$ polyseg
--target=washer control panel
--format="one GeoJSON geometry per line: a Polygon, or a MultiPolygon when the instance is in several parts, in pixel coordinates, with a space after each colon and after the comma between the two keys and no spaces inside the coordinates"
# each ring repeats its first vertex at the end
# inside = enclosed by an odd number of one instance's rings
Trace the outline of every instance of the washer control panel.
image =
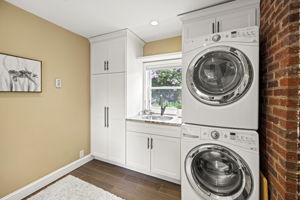
{"type": "Polygon", "coordinates": [[[239,146],[246,149],[254,151],[258,151],[259,142],[258,135],[255,131],[241,130],[230,129],[222,128],[216,128],[200,126],[192,125],[182,125],[182,139],[187,140],[199,140],[204,141],[208,143],[218,142],[223,143],[227,143],[232,145],[239,146]]]}
{"type": "Polygon", "coordinates": [[[201,128],[200,139],[207,140],[212,140],[229,143],[232,144],[239,146],[243,146],[244,147],[249,148],[252,150],[257,150],[258,142],[258,138],[257,133],[253,134],[252,132],[252,134],[247,131],[239,130],[216,129],[206,128],[201,128]]]}

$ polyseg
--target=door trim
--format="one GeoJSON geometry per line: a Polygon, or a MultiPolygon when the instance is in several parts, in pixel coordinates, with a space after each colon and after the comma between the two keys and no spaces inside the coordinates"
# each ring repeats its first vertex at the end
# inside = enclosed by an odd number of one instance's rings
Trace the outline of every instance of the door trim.
{"type": "Polygon", "coordinates": [[[185,174],[187,179],[189,183],[198,195],[206,199],[206,198],[213,199],[220,199],[224,198],[225,199],[229,198],[233,200],[243,199],[247,199],[252,194],[253,190],[253,176],[251,172],[251,170],[249,166],[244,160],[244,159],[235,152],[232,150],[224,146],[217,144],[213,144],[210,143],[206,144],[199,145],[190,150],[190,151],[185,158],[184,165],[185,174]],[[213,149],[221,151],[222,151],[226,153],[230,156],[234,158],[237,162],[243,175],[243,182],[242,186],[239,190],[239,191],[234,194],[230,196],[221,196],[214,194],[213,193],[209,191],[204,189],[200,184],[195,181],[193,176],[191,172],[191,165],[194,157],[199,153],[205,151],[210,150],[213,149]]]}
{"type": "Polygon", "coordinates": [[[245,95],[248,91],[252,84],[253,80],[253,68],[251,63],[248,57],[240,50],[233,47],[227,46],[214,46],[216,47],[211,47],[204,50],[197,54],[194,58],[190,63],[186,72],[186,83],[189,91],[192,95],[194,97],[199,101],[205,104],[215,106],[222,106],[230,104],[235,102],[245,95]],[[240,62],[244,72],[243,76],[238,85],[234,90],[231,90],[224,94],[220,95],[207,94],[199,90],[194,83],[193,77],[197,63],[205,57],[207,53],[212,53],[215,52],[223,52],[228,53],[232,55],[237,58],[240,62]]]}

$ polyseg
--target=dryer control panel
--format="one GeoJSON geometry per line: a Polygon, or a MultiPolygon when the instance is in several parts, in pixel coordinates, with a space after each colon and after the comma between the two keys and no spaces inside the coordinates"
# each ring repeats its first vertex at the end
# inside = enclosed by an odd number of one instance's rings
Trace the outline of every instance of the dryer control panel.
{"type": "Polygon", "coordinates": [[[196,39],[192,40],[189,41],[184,44],[184,53],[186,53],[194,49],[206,47],[212,45],[231,45],[235,43],[250,44],[257,45],[258,47],[259,39],[259,28],[256,26],[252,27],[250,27],[228,31],[203,36],[196,39]]]}

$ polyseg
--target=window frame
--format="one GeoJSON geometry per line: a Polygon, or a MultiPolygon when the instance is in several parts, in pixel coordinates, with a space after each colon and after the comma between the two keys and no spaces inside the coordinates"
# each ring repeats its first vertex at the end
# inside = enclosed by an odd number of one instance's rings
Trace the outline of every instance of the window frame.
{"type": "MultiPolygon", "coordinates": [[[[176,59],[163,60],[157,61],[153,61],[145,62],[144,65],[143,69],[144,79],[144,88],[143,86],[144,92],[144,109],[149,110],[155,114],[160,114],[160,108],[158,107],[152,107],[150,101],[151,103],[151,88],[153,88],[149,85],[151,84],[151,79],[150,75],[149,70],[154,69],[164,69],[179,68],[183,68],[182,63],[182,58],[178,58],[176,59]]],[[[165,111],[165,114],[176,115],[181,115],[181,110],[183,109],[171,108],[167,107],[165,111]]],[[[173,86],[175,87],[169,86],[155,87],[155,89],[181,89],[182,92],[182,85],[180,86],[173,86]]]]}

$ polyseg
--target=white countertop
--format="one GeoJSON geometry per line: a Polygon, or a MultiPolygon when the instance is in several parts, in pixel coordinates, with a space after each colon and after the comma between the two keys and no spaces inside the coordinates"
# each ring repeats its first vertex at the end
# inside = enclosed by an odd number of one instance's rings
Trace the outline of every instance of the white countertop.
{"type": "MultiPolygon", "coordinates": [[[[169,117],[173,117],[173,119],[169,120],[149,119],[145,119],[143,115],[137,115],[135,116],[126,118],[128,119],[126,120],[135,121],[149,123],[159,124],[164,125],[181,126],[182,122],[182,119],[180,117],[171,115],[163,115],[169,117]]],[[[159,115],[151,115],[154,116],[161,116],[159,115]]]]}

